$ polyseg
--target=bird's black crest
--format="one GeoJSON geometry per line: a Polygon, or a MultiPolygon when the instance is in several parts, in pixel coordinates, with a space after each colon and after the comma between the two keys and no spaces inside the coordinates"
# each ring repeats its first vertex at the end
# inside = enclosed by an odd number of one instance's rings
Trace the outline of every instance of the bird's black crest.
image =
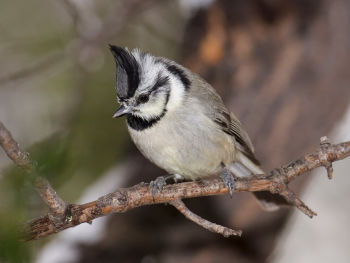
{"type": "Polygon", "coordinates": [[[140,81],[139,70],[139,66],[134,56],[128,51],[123,48],[114,45],[110,45],[110,49],[113,55],[116,60],[117,66],[117,81],[116,86],[118,97],[121,99],[126,99],[132,97],[139,85],[140,81]]]}

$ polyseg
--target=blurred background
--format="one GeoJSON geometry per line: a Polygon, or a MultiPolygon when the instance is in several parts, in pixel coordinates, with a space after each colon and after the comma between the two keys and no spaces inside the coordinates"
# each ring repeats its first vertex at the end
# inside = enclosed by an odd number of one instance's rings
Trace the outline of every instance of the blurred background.
{"type": "MultiPolygon", "coordinates": [[[[0,119],[37,163],[41,175],[46,177],[65,201],[72,203],[88,202],[119,187],[127,187],[142,181],[147,182],[165,173],[144,158],[136,149],[129,138],[124,120],[115,120],[110,118],[117,107],[115,88],[115,63],[108,49],[108,43],[136,48],[175,60],[201,75],[217,89],[227,105],[239,118],[246,128],[255,146],[257,155],[266,171],[287,163],[318,147],[320,136],[328,135],[333,143],[350,139],[350,2],[346,0],[215,0],[118,0],[26,0],[1,1],[0,19],[0,119]]],[[[14,166],[0,150],[0,262],[85,262],[137,262],[148,263],[167,262],[331,262],[348,262],[350,255],[350,213],[349,209],[350,193],[350,160],[341,161],[334,166],[335,174],[333,181],[328,181],[324,169],[299,179],[292,186],[319,215],[311,220],[298,211],[286,208],[274,213],[262,212],[249,193],[235,194],[232,199],[226,196],[200,198],[184,201],[192,210],[211,221],[244,231],[242,238],[225,238],[207,231],[187,220],[172,207],[163,205],[138,208],[124,214],[117,214],[95,220],[92,225],[84,224],[39,241],[19,242],[15,231],[19,225],[46,212],[46,208],[22,172],[14,166]]]]}

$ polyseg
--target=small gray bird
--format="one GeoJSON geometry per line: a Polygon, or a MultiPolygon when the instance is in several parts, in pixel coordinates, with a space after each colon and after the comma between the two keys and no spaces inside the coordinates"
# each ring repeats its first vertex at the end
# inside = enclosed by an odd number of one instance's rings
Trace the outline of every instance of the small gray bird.
{"type": "MultiPolygon", "coordinates": [[[[254,149],[248,135],[235,115],[226,108],[221,98],[213,88],[204,80],[196,74],[182,66],[168,59],[154,56],[136,49],[131,51],[110,44],[111,51],[116,61],[117,66],[116,83],[117,96],[120,106],[113,116],[115,118],[125,115],[129,132],[133,141],[142,154],[158,166],[168,172],[171,176],[157,178],[153,184],[154,192],[162,188],[167,178],[195,180],[220,173],[224,184],[229,188],[230,196],[234,187],[234,176],[245,177],[257,174],[264,174],[254,154],[254,149]]],[[[263,207],[268,210],[274,210],[277,206],[264,200],[263,207]]]]}

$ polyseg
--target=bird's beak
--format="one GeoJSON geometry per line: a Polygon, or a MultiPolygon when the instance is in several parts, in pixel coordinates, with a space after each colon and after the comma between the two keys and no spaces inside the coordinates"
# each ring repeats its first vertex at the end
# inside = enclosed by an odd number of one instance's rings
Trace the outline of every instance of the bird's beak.
{"type": "Polygon", "coordinates": [[[116,111],[113,116],[113,118],[121,117],[122,116],[128,113],[130,113],[130,108],[128,107],[123,106],[125,105],[121,105],[116,111]]]}

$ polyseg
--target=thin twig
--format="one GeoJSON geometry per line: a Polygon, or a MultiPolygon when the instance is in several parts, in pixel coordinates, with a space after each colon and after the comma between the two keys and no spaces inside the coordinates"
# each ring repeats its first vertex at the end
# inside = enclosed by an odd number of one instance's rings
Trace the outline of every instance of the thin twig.
{"type": "Polygon", "coordinates": [[[287,187],[282,191],[278,193],[285,198],[290,204],[296,207],[306,215],[310,217],[311,218],[313,218],[313,216],[317,216],[317,213],[310,209],[303,201],[299,199],[295,193],[287,187]]]}
{"type": "Polygon", "coordinates": [[[14,72],[9,73],[6,75],[1,75],[0,78],[0,84],[3,85],[8,83],[14,81],[30,77],[31,76],[36,75],[42,72],[43,71],[47,70],[58,63],[61,60],[62,56],[62,52],[53,52],[53,53],[47,56],[42,59],[20,69],[14,72]]]}
{"type": "Polygon", "coordinates": [[[172,205],[188,219],[194,222],[204,228],[212,232],[220,234],[224,236],[224,237],[237,236],[241,236],[243,231],[239,230],[234,230],[211,222],[195,214],[186,207],[186,206],[181,199],[177,199],[170,202],[168,203],[172,205]]]}
{"type": "Polygon", "coordinates": [[[29,154],[28,153],[23,151],[19,148],[19,144],[14,140],[11,134],[0,120],[0,144],[9,158],[17,165],[29,173],[32,169],[32,164],[29,158],[29,154]]]}
{"type": "Polygon", "coordinates": [[[48,215],[51,218],[55,225],[61,224],[63,220],[62,217],[64,217],[67,206],[65,202],[57,195],[55,191],[50,184],[46,179],[40,176],[36,175],[35,166],[29,157],[28,153],[20,149],[19,145],[13,138],[11,134],[0,120],[0,144],[3,149],[10,159],[17,165],[25,171],[29,173],[36,190],[47,205],[49,207],[50,211],[48,215]]]}

